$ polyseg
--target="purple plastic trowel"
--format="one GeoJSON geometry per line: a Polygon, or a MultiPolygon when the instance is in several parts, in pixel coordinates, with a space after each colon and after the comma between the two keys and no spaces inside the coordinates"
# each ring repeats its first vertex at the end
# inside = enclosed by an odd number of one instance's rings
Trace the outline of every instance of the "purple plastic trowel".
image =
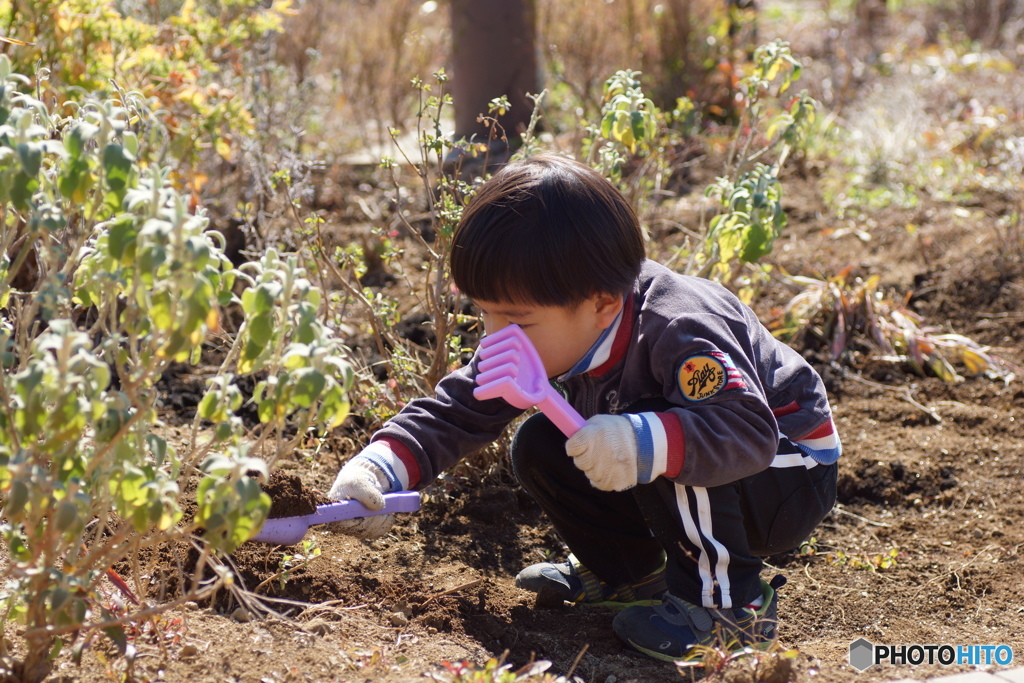
{"type": "Polygon", "coordinates": [[[355,500],[345,500],[318,506],[316,512],[301,516],[274,518],[267,520],[258,534],[250,540],[277,545],[293,545],[301,541],[311,525],[335,522],[360,517],[402,512],[413,512],[420,508],[420,497],[417,491],[404,491],[394,493],[384,494],[385,504],[383,509],[376,511],[370,510],[355,500]]]}

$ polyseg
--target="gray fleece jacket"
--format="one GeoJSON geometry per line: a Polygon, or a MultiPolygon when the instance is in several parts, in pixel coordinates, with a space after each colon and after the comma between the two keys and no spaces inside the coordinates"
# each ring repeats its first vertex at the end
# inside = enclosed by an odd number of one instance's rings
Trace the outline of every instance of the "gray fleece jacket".
{"type": "MultiPolygon", "coordinates": [[[[839,459],[841,451],[821,377],[797,352],[771,335],[751,310],[725,288],[708,280],[678,274],[652,261],[646,261],[618,319],[573,369],[552,382],[585,419],[597,414],[620,414],[641,399],[663,398],[671,405],[660,412],[644,412],[632,420],[642,461],[665,464],[665,477],[684,485],[710,487],[738,480],[769,467],[777,452],[780,435],[793,441],[806,455],[825,465],[839,459]]],[[[435,396],[413,400],[384,426],[357,457],[368,458],[384,470],[394,491],[427,487],[444,469],[498,438],[509,423],[524,412],[499,399],[477,400],[473,396],[479,353],[469,365],[448,375],[437,385],[435,396]]]]}

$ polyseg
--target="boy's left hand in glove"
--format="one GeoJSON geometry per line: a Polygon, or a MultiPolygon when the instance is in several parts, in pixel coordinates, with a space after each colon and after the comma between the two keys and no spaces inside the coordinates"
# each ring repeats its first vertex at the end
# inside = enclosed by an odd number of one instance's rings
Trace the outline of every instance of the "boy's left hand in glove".
{"type": "MultiPolygon", "coordinates": [[[[357,500],[370,510],[381,510],[385,504],[384,494],[391,490],[386,474],[368,458],[364,457],[360,454],[348,461],[341,469],[327,495],[332,500],[341,500],[350,499],[357,500]]],[[[331,523],[328,528],[365,540],[375,539],[387,534],[394,522],[394,514],[385,514],[357,518],[331,523]]]]}
{"type": "Polygon", "coordinates": [[[650,473],[650,480],[638,481],[640,466],[636,432],[632,419],[637,416],[615,415],[595,415],[588,420],[586,425],[569,438],[566,444],[566,452],[597,489],[608,491],[622,491],[633,487],[640,483],[648,483],[665,472],[650,471],[650,465],[646,468],[650,473]]]}

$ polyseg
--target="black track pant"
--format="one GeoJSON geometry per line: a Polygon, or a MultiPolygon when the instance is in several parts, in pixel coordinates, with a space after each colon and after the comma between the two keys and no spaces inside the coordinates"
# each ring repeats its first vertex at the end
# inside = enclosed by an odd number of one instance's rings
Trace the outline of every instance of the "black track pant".
{"type": "MultiPolygon", "coordinates": [[[[634,582],[656,570],[667,553],[667,580],[671,594],[704,607],[735,608],[747,605],[760,594],[761,557],[796,548],[835,505],[837,465],[822,465],[801,453],[788,439],[782,439],[774,463],[766,470],[729,484],[710,488],[684,486],[660,477],[651,483],[620,492],[606,492],[594,488],[565,452],[566,437],[541,413],[528,418],[517,432],[512,447],[513,471],[524,489],[536,499],[574,555],[582,564],[611,586],[634,582]]],[[[627,413],[664,409],[667,404],[650,399],[632,407],[627,413]]]]}

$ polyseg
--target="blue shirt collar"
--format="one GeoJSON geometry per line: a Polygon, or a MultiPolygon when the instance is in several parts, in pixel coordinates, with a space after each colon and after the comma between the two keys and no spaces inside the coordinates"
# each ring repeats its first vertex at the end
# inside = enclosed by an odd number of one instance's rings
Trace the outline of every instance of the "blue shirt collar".
{"type": "Polygon", "coordinates": [[[600,366],[608,360],[611,354],[614,341],[625,311],[625,306],[610,326],[604,330],[598,339],[583,357],[567,372],[555,379],[559,382],[563,382],[574,376],[585,373],[600,366]]]}

